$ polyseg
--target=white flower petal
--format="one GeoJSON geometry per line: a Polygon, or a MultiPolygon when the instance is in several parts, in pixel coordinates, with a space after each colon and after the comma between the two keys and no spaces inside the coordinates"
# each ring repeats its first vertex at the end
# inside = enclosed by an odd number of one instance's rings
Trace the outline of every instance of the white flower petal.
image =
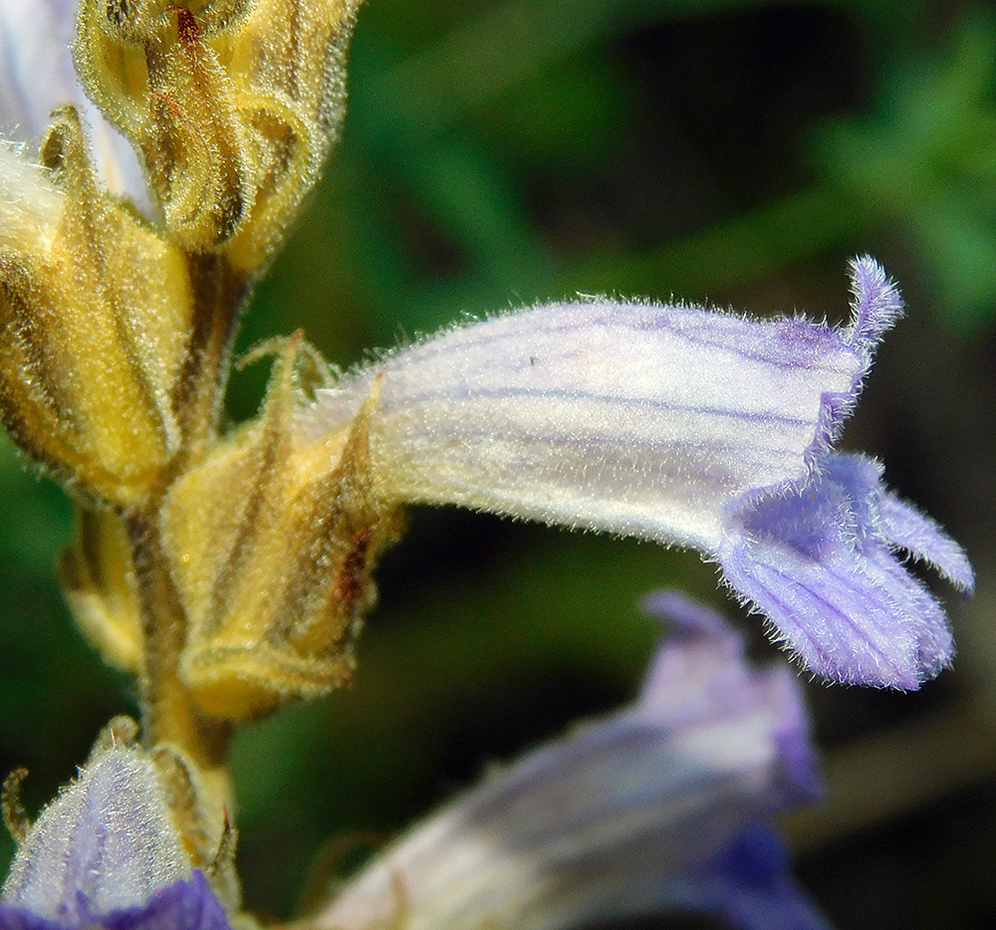
{"type": "Polygon", "coordinates": [[[379,379],[379,396],[371,417],[371,458],[378,489],[388,498],[458,504],[553,523],[612,531],[715,551],[724,537],[727,506],[749,491],[802,479],[809,450],[821,442],[828,398],[844,403],[865,371],[867,361],[843,331],[798,320],[760,322],[698,307],[597,301],[553,304],[454,329],[384,359],[332,391],[321,392],[316,406],[301,420],[304,434],[318,435],[347,423],[379,379]]]}
{"type": "Polygon", "coordinates": [[[75,34],[76,0],[0,0],[0,134],[14,141],[37,145],[45,135],[52,110],[67,104],[75,105],[87,127],[93,162],[100,177],[111,193],[131,199],[143,212],[151,209],[147,184],[137,156],[127,140],[118,134],[85,96],[76,79],[69,48],[75,34]]]}

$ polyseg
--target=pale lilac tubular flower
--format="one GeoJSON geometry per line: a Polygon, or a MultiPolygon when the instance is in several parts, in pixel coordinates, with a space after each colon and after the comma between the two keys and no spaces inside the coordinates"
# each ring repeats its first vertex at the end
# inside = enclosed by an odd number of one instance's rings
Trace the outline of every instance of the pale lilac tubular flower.
{"type": "Polygon", "coordinates": [[[170,818],[159,777],[152,763],[136,749],[116,746],[95,754],[74,783],[67,787],[30,828],[19,848],[0,898],[0,930],[210,930],[229,930],[225,911],[213,895],[202,872],[192,869],[178,833],[170,818]]]}
{"type": "Polygon", "coordinates": [[[741,930],[816,930],[827,925],[794,884],[776,840],[758,823],[786,806],[812,800],[819,791],[799,685],[788,667],[751,668],[745,660],[740,640],[718,615],[671,592],[652,599],[648,607],[670,621],[672,632],[658,652],[638,701],[620,712],[577,729],[491,776],[419,825],[373,861],[317,914],[302,922],[301,930],[372,930],[396,925],[411,930],[553,930],[631,916],[693,910],[719,914],[741,930]]]}
{"type": "Polygon", "coordinates": [[[721,565],[730,588],[769,617],[774,634],[818,674],[834,680],[911,689],[949,663],[953,649],[943,610],[924,585],[904,568],[896,553],[900,548],[933,565],[963,591],[972,588],[973,574],[965,554],[934,522],[884,489],[878,464],[832,449],[871,365],[876,343],[902,312],[898,291],[875,260],[862,256],[851,263],[854,304],[850,325],[838,328],[797,318],[762,321],[692,306],[618,302],[601,299],[552,304],[459,327],[381,359],[325,392],[299,418],[304,438],[342,430],[373,391],[376,401],[370,420],[370,453],[377,489],[389,499],[451,503],[574,527],[601,529],[695,548],[721,565]]]}
{"type": "Polygon", "coordinates": [[[69,48],[75,34],[76,0],[0,0],[0,136],[35,149],[44,136],[53,110],[68,103],[75,106],[87,124],[92,157],[99,174],[111,193],[130,199],[145,212],[151,209],[147,184],[136,154],[126,139],[116,132],[84,94],[77,81],[69,48]]]}

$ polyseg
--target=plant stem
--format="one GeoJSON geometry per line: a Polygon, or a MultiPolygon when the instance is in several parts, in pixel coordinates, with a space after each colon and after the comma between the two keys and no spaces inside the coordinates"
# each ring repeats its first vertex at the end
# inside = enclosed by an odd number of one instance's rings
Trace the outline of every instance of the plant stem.
{"type": "Polygon", "coordinates": [[[235,271],[224,257],[213,253],[197,253],[188,256],[188,267],[194,307],[191,338],[184,372],[179,380],[177,395],[174,401],[181,423],[183,442],[177,464],[199,458],[217,427],[236,329],[238,313],[248,293],[250,281],[245,274],[235,271]]]}
{"type": "Polygon", "coordinates": [[[239,310],[248,292],[248,277],[234,271],[224,257],[213,253],[190,254],[187,259],[194,309],[188,354],[174,399],[182,431],[181,446],[155,489],[141,506],[123,514],[134,563],[145,648],[145,660],[140,682],[144,741],[149,748],[164,745],[178,751],[226,796],[214,799],[221,810],[229,806],[224,768],[233,727],[230,722],[213,719],[201,713],[180,675],[180,659],[187,642],[189,622],[182,596],[177,588],[161,531],[161,511],[173,482],[194,462],[200,459],[216,434],[239,310]]]}

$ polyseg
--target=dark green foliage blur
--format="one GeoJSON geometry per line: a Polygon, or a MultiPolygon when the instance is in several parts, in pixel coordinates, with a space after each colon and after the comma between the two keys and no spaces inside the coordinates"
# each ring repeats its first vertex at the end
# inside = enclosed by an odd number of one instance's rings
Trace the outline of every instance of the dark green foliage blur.
{"type": "MultiPolygon", "coordinates": [[[[996,16],[989,4],[907,0],[776,3],[716,0],[372,0],[362,10],[351,56],[349,116],[325,179],[245,316],[240,347],[301,327],[331,362],[347,368],[373,347],[388,347],[462,318],[582,292],[731,304],[761,314],[806,311],[838,321],[846,316],[846,257],[869,251],[901,282],[910,318],[888,339],[846,443],[885,459],[890,483],[944,522],[975,558],[984,592],[993,560],[994,319],[996,315],[996,16]]],[[[315,705],[295,707],[244,732],[235,753],[242,866],[248,906],[277,918],[292,913],[308,880],[322,879],[480,773],[580,716],[606,710],[632,695],[659,630],[638,613],[642,593],[675,584],[722,605],[714,570],[687,553],[446,510],[418,510],[378,574],[382,599],[362,638],[355,686],[315,705]]],[[[33,472],[4,439],[0,452],[4,620],[0,625],[0,764],[30,768],[25,801],[34,809],[71,775],[102,724],[116,712],[135,712],[127,682],[105,667],[74,632],[53,580],[51,564],[71,531],[63,493],[33,472]]],[[[996,926],[996,796],[991,779],[807,856],[801,872],[838,928],[978,928],[996,926]]],[[[819,735],[830,748],[895,726],[973,693],[955,670],[914,697],[812,685],[819,735]]],[[[234,377],[229,406],[233,420],[252,415],[265,383],[267,366],[256,363],[234,377]]],[[[756,617],[742,622],[767,655],[756,617]]]]}

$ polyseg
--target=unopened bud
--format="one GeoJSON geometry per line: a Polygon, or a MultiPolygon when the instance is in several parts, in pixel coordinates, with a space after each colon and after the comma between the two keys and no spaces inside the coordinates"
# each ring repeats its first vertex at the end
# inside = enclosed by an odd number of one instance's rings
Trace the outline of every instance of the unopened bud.
{"type": "Polygon", "coordinates": [[[41,151],[44,173],[4,151],[0,193],[0,379],[0,411],[13,436],[25,451],[85,492],[123,506],[132,505],[149,492],[180,440],[173,400],[186,351],[192,309],[187,272],[181,256],[159,240],[126,209],[96,187],[75,110],[67,108],[59,112],[41,151]],[[4,188],[27,181],[16,197],[4,188]]]}
{"type": "Polygon", "coordinates": [[[279,364],[263,416],[217,448],[176,483],[165,501],[162,527],[165,548],[188,623],[187,643],[180,660],[180,676],[206,713],[235,719],[261,713],[290,698],[320,694],[347,681],[353,668],[351,643],[374,596],[369,567],[380,549],[397,533],[397,511],[379,501],[368,470],[367,424],[373,396],[349,429],[310,444],[299,444],[292,429],[296,397],[292,379],[298,348],[294,339],[279,364]]]}
{"type": "Polygon", "coordinates": [[[333,140],[344,107],[345,55],[357,0],[180,0],[84,0],[80,8],[74,55],[81,81],[104,114],[141,150],[171,238],[187,251],[224,250],[237,270],[251,273],[265,263],[316,178],[333,140]]]}

